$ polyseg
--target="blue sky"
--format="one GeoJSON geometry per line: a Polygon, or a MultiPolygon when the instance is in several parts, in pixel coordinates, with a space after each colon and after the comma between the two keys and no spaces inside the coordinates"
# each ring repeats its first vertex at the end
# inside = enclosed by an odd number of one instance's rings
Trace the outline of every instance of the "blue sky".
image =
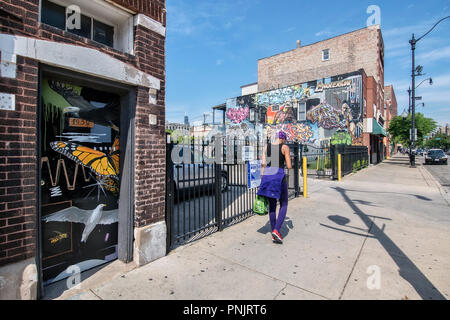
{"type": "MultiPolygon", "coordinates": [[[[393,84],[399,106],[399,115],[408,105],[407,90],[411,83],[411,53],[408,41],[413,33],[418,37],[424,34],[441,18],[450,15],[450,0],[406,1],[316,1],[288,0],[284,1],[254,0],[167,0],[166,81],[166,116],[169,121],[182,122],[186,112],[191,121],[201,120],[203,112],[211,111],[211,107],[225,102],[227,98],[239,96],[241,92],[240,86],[257,81],[257,60],[282,52],[294,49],[298,39],[305,45],[365,27],[369,15],[366,11],[369,5],[377,5],[381,10],[381,28],[385,45],[385,85],[393,84]]],[[[434,82],[431,87],[426,81],[417,90],[416,95],[422,96],[425,107],[421,106],[415,109],[441,124],[450,123],[450,18],[440,24],[428,35],[417,43],[416,64],[422,65],[427,76],[417,78],[417,85],[423,78],[432,77],[434,82]]]]}

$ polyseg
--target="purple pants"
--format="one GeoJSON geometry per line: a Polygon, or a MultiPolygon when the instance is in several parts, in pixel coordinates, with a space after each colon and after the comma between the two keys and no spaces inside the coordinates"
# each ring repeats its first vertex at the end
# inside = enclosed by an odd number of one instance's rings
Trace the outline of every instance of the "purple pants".
{"type": "Polygon", "coordinates": [[[281,195],[279,200],[280,202],[280,208],[278,218],[276,216],[276,211],[277,199],[273,198],[269,198],[269,215],[272,231],[276,229],[279,233],[286,216],[288,203],[288,185],[286,179],[283,179],[281,189],[281,195]]]}

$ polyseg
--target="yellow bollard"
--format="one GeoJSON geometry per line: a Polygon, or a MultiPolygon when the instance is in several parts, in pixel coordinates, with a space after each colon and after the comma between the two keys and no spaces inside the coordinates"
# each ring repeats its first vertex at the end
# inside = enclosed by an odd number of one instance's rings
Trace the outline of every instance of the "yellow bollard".
{"type": "Polygon", "coordinates": [[[341,181],[341,154],[338,154],[338,181],[341,181]]]}
{"type": "Polygon", "coordinates": [[[307,158],[305,157],[303,157],[303,197],[306,198],[307,196],[307,158]]]}
{"type": "Polygon", "coordinates": [[[319,167],[320,157],[319,155],[317,159],[317,164],[316,171],[318,171],[319,167]]]}

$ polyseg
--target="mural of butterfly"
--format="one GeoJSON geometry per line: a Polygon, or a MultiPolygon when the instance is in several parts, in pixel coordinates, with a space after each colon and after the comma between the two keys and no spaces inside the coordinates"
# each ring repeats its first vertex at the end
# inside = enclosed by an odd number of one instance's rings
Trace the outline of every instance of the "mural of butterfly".
{"type": "Polygon", "coordinates": [[[84,146],[69,142],[58,141],[50,143],[51,148],[57,152],[60,153],[79,164],[91,170],[96,175],[103,177],[107,177],[119,180],[119,139],[116,138],[112,146],[111,151],[109,154],[84,146]]]}

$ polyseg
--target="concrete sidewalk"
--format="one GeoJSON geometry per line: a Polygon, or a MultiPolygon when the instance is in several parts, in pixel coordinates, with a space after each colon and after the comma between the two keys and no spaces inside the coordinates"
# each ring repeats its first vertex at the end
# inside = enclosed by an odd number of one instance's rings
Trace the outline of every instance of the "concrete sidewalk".
{"type": "Polygon", "coordinates": [[[139,268],[116,261],[81,282],[81,288],[68,290],[57,296],[50,290],[47,298],[68,299],[310,299],[449,299],[450,290],[450,207],[441,194],[438,183],[421,167],[409,168],[407,157],[397,156],[380,164],[343,178],[342,182],[319,180],[311,181],[308,198],[298,198],[290,202],[286,221],[281,232],[285,240],[283,245],[272,244],[268,217],[254,216],[243,222],[185,246],[178,248],[165,257],[139,268]]]}

